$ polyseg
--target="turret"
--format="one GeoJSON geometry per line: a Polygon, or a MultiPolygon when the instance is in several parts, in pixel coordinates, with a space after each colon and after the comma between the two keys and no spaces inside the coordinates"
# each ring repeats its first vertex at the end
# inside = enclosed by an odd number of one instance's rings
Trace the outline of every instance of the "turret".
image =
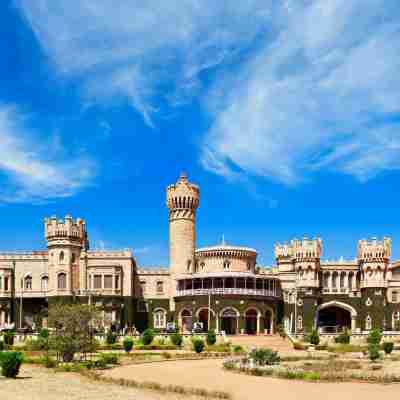
{"type": "Polygon", "coordinates": [[[196,242],[196,211],[199,205],[199,187],[189,182],[186,175],[182,173],[177,182],[167,187],[167,206],[169,210],[169,219],[170,267],[171,275],[190,273],[194,272],[194,258],[196,242]]]}
{"type": "Polygon", "coordinates": [[[50,290],[65,294],[70,293],[86,286],[86,273],[84,269],[84,263],[80,263],[81,254],[87,250],[89,246],[88,241],[85,221],[79,218],[74,221],[72,217],[67,215],[64,220],[59,220],[54,216],[50,218],[45,218],[44,223],[45,236],[47,243],[49,258],[49,278],[50,290]]]}
{"type": "Polygon", "coordinates": [[[382,241],[375,238],[368,240],[363,239],[358,242],[358,260],[362,274],[362,288],[371,287],[378,288],[386,286],[386,276],[391,254],[391,239],[385,237],[382,241]]]}
{"type": "Polygon", "coordinates": [[[322,253],[322,242],[320,238],[310,239],[305,237],[301,240],[295,239],[288,243],[286,242],[282,245],[278,243],[275,246],[275,254],[280,273],[292,271],[296,272],[296,276],[297,286],[317,287],[319,284],[319,274],[320,260],[322,253]]]}

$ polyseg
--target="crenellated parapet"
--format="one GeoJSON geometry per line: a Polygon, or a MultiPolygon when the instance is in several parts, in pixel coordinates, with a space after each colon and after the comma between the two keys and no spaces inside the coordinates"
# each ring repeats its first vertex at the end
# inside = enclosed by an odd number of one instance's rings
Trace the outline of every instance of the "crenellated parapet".
{"type": "Polygon", "coordinates": [[[44,223],[45,233],[45,237],[47,241],[48,247],[63,245],[77,246],[87,250],[88,246],[88,241],[85,221],[79,217],[74,221],[71,216],[67,215],[64,220],[58,219],[55,215],[50,218],[45,218],[44,223]]]}
{"type": "Polygon", "coordinates": [[[277,243],[275,246],[275,255],[280,273],[292,272],[296,274],[295,278],[297,286],[316,287],[319,285],[319,278],[320,260],[322,253],[322,242],[320,238],[310,239],[306,237],[302,239],[294,239],[283,244],[277,243]]]}
{"type": "Polygon", "coordinates": [[[199,204],[200,191],[198,186],[188,181],[186,174],[182,173],[176,183],[168,186],[167,189],[167,206],[169,210],[169,216],[170,220],[185,218],[183,219],[195,219],[195,214],[199,204]]]}
{"type": "Polygon", "coordinates": [[[391,239],[386,237],[379,241],[376,237],[369,240],[362,239],[358,243],[358,260],[362,274],[361,286],[365,288],[371,287],[372,288],[381,288],[387,286],[387,275],[391,252],[391,239]]]}

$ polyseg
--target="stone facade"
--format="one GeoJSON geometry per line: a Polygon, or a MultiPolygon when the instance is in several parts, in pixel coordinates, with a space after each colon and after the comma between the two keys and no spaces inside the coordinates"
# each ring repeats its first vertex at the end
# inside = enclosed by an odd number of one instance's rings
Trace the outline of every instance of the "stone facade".
{"type": "Polygon", "coordinates": [[[169,218],[170,268],[138,268],[132,250],[108,251],[89,250],[89,239],[85,221],[67,216],[61,221],[54,217],[45,219],[44,224],[47,250],[16,253],[0,252],[0,328],[15,326],[19,328],[45,324],[48,310],[54,302],[64,301],[94,304],[103,310],[103,325],[133,326],[141,331],[147,327],[163,331],[168,322],[175,322],[182,330],[190,331],[194,328],[206,330],[210,328],[230,334],[273,334],[280,323],[289,333],[301,335],[317,327],[322,334],[335,334],[345,328],[362,333],[376,327],[389,331],[400,330],[400,261],[391,261],[391,239],[359,240],[356,259],[331,261],[322,259],[323,247],[321,239],[304,238],[275,246],[276,265],[268,268],[257,265],[257,251],[251,248],[227,245],[223,240],[220,245],[196,249],[196,215],[200,197],[199,187],[189,182],[187,176],[182,174],[176,183],[167,187],[167,205],[169,218]]]}

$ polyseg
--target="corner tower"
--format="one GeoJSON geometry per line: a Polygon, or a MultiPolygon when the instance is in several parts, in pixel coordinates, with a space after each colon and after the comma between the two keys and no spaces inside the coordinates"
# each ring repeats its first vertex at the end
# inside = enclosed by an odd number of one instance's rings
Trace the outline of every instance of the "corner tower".
{"type": "Polygon", "coordinates": [[[68,295],[80,289],[86,289],[86,272],[84,263],[80,260],[82,255],[88,248],[88,241],[85,220],[78,218],[75,222],[69,214],[64,220],[59,220],[54,216],[50,218],[45,218],[44,222],[45,236],[47,243],[49,258],[49,281],[50,285],[49,289],[54,293],[68,295]]]}
{"type": "Polygon", "coordinates": [[[172,276],[182,274],[194,272],[194,263],[196,240],[196,211],[199,205],[199,187],[189,182],[187,178],[186,174],[182,173],[175,184],[168,186],[167,191],[167,206],[169,210],[169,243],[170,271],[172,276]]]}

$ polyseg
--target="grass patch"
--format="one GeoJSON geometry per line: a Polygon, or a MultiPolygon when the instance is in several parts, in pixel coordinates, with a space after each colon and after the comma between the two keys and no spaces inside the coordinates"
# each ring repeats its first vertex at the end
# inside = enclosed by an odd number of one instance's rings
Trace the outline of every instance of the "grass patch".
{"type": "Polygon", "coordinates": [[[229,400],[232,398],[229,393],[221,391],[212,391],[207,389],[187,387],[176,385],[163,385],[157,382],[140,382],[130,379],[118,379],[102,376],[99,374],[92,371],[82,370],[81,374],[92,380],[107,383],[120,385],[120,386],[151,390],[164,393],[173,393],[188,396],[197,396],[206,398],[225,399],[229,400]]]}

